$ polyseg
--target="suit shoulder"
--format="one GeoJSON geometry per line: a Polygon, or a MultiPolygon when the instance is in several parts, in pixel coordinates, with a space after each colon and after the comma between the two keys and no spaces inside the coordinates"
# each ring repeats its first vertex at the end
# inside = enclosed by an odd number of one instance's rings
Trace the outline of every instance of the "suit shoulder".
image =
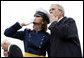
{"type": "Polygon", "coordinates": [[[16,45],[11,45],[12,48],[20,48],[16,45]]]}
{"type": "Polygon", "coordinates": [[[76,21],[72,18],[70,17],[66,19],[65,22],[65,23],[70,22],[74,22],[76,21]]]}
{"type": "Polygon", "coordinates": [[[66,19],[70,20],[68,21],[76,21],[72,18],[70,17],[66,19]]]}

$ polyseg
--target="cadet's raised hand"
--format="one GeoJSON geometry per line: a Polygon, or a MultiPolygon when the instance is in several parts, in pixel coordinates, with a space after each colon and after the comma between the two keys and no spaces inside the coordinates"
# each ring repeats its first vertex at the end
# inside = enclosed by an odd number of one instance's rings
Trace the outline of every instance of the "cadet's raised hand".
{"type": "Polygon", "coordinates": [[[21,27],[22,27],[27,25],[24,23],[19,23],[21,27]]]}

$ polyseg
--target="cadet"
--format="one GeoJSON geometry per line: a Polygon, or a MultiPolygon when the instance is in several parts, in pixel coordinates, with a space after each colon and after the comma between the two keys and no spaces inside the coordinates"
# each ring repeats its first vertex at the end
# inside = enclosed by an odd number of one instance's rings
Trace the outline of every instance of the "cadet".
{"type": "Polygon", "coordinates": [[[49,19],[48,13],[43,10],[41,11],[40,10],[36,11],[36,13],[34,15],[35,18],[33,24],[34,24],[33,27],[34,29],[31,31],[26,29],[23,31],[17,31],[20,29],[24,26],[26,25],[23,23],[16,22],[14,25],[9,28],[6,29],[4,33],[5,35],[6,36],[19,39],[24,41],[24,45],[25,51],[24,57],[45,57],[47,49],[48,49],[49,37],[48,39],[49,35],[46,31],[47,29],[47,24],[50,22],[49,19]]]}

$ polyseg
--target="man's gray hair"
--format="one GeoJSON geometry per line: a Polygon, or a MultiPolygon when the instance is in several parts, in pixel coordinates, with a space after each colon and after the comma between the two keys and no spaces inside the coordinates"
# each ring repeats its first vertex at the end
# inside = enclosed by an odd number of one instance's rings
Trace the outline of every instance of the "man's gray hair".
{"type": "MultiPolygon", "coordinates": [[[[58,10],[63,11],[65,14],[64,8],[59,4],[55,4],[58,8],[58,10]]],[[[63,13],[63,15],[64,15],[64,14],[63,13]]]]}
{"type": "Polygon", "coordinates": [[[61,5],[57,4],[55,5],[57,5],[59,10],[64,11],[64,9],[61,5]]]}
{"type": "Polygon", "coordinates": [[[1,45],[4,44],[9,44],[11,43],[7,40],[3,40],[5,41],[2,41],[1,45]]]}

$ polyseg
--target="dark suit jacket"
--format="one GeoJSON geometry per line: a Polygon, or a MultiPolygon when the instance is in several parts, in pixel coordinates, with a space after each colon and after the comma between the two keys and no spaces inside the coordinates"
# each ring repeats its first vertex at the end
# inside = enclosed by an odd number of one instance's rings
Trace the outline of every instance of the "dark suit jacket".
{"type": "Polygon", "coordinates": [[[18,46],[14,45],[11,45],[9,49],[9,53],[8,57],[23,57],[23,55],[21,50],[18,46]]]}
{"type": "Polygon", "coordinates": [[[71,18],[64,17],[62,20],[57,23],[56,21],[52,23],[49,27],[49,28],[51,32],[50,40],[50,44],[49,57],[81,57],[82,56],[81,51],[80,44],[78,36],[77,28],[74,20],[71,18]]]}

